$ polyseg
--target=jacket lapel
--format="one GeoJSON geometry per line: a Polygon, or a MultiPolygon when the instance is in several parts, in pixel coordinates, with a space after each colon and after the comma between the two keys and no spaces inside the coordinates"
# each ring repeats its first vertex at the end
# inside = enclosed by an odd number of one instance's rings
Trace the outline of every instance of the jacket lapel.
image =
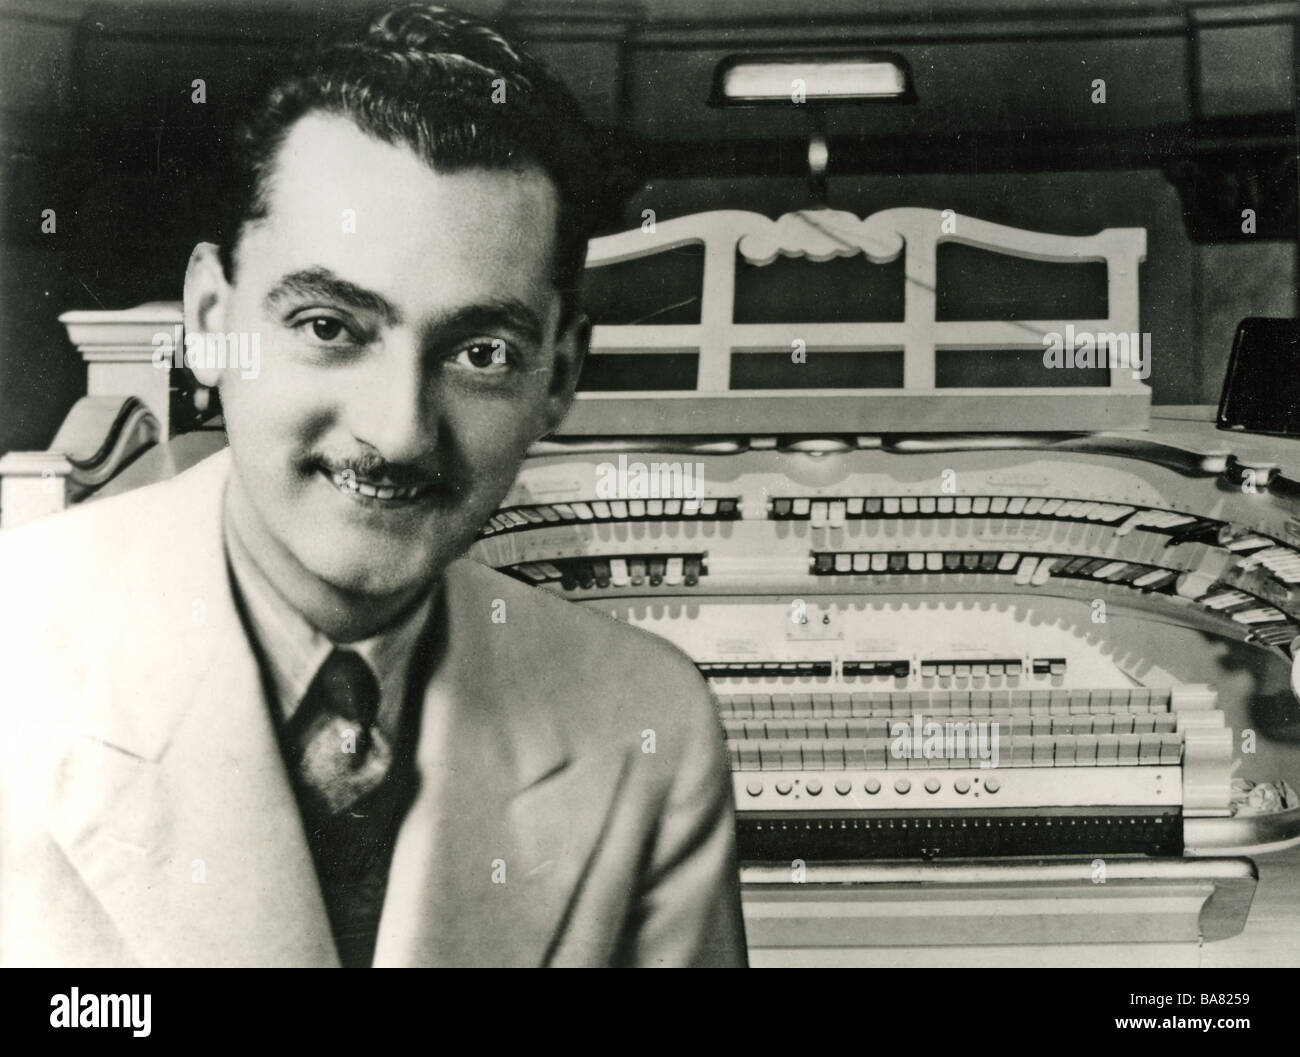
{"type": "Polygon", "coordinates": [[[591,804],[612,805],[625,761],[616,755],[573,757],[554,709],[564,706],[529,682],[544,658],[544,636],[528,633],[528,620],[513,618],[505,624],[491,623],[492,589],[480,567],[463,559],[449,568],[438,613],[447,637],[427,690],[417,757],[422,781],[394,852],[376,957],[376,965],[465,966],[546,964],[609,812],[591,811],[591,804]]]}
{"type": "Polygon", "coordinates": [[[253,656],[231,595],[221,536],[221,502],[230,457],[224,451],[164,487],[174,491],[156,510],[175,525],[159,524],[160,537],[173,544],[152,553],[145,586],[111,644],[97,659],[86,693],[83,727],[56,772],[51,805],[51,832],[123,935],[135,959],[146,965],[337,965],[327,918],[253,656]]]}

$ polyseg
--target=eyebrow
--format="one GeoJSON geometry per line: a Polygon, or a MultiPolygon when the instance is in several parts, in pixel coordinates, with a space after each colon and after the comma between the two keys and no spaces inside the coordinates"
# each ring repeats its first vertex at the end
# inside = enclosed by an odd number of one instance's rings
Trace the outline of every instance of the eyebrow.
{"type": "MultiPolygon", "coordinates": [[[[317,267],[294,271],[283,276],[265,295],[263,304],[267,311],[274,311],[288,298],[317,298],[380,317],[386,326],[397,326],[404,321],[403,313],[382,295],[340,277],[327,268],[317,267]]],[[[505,325],[533,344],[541,344],[545,328],[541,319],[533,308],[516,298],[505,296],[454,310],[436,318],[425,329],[430,332],[451,330],[462,331],[489,330],[505,325]]]]}
{"type": "Polygon", "coordinates": [[[380,317],[386,325],[399,325],[403,319],[402,313],[389,301],[381,295],[342,278],[326,268],[317,267],[298,270],[285,275],[268,291],[263,300],[264,307],[268,312],[276,310],[288,298],[317,298],[380,317]]]}
{"type": "Polygon", "coordinates": [[[502,326],[513,331],[530,344],[540,345],[543,339],[544,327],[542,321],[534,310],[523,302],[511,297],[501,297],[458,309],[436,319],[427,329],[431,332],[443,331],[464,332],[492,331],[502,326]]]}

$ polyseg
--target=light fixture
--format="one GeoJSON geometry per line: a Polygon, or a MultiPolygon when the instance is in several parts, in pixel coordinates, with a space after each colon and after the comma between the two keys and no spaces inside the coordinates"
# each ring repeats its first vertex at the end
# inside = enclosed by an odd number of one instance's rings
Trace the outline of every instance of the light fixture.
{"type": "Polygon", "coordinates": [[[814,105],[880,101],[907,103],[915,101],[910,71],[905,60],[896,54],[881,52],[808,55],[739,55],[727,57],[715,69],[710,104],[715,106],[814,105]]]}

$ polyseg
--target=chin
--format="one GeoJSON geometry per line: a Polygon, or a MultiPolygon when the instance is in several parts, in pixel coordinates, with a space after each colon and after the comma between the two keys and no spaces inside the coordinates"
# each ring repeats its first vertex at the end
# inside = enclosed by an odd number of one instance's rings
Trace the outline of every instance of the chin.
{"type": "Polygon", "coordinates": [[[429,554],[414,562],[409,556],[399,563],[385,559],[383,555],[372,549],[361,553],[350,554],[337,551],[313,556],[316,560],[305,564],[317,577],[337,590],[355,594],[383,597],[390,597],[430,584],[453,557],[429,554]]]}

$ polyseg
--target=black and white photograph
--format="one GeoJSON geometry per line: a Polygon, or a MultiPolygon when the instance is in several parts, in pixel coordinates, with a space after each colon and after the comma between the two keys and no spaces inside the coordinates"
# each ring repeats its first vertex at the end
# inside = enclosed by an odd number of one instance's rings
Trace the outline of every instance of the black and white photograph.
{"type": "Polygon", "coordinates": [[[360,0],[0,0],[0,966],[54,970],[33,1021],[55,1032],[166,1036],[152,971],[171,968],[630,967],[1129,970],[1088,1031],[1251,1033],[1254,968],[1300,967],[1300,215],[1296,2],[1217,0],[462,0],[457,6],[360,0]]]}

